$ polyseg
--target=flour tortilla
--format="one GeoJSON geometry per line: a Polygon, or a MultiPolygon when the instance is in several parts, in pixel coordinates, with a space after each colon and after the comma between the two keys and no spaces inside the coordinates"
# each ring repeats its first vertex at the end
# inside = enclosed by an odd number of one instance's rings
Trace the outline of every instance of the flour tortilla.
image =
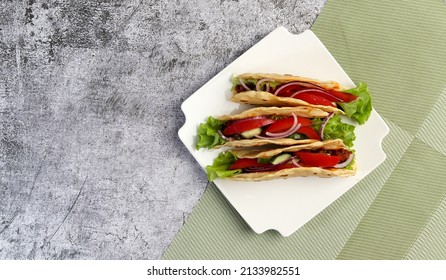
{"type": "MultiPolygon", "coordinates": [[[[250,109],[239,114],[233,115],[224,115],[217,118],[220,120],[225,121],[238,120],[247,118],[267,115],[290,116],[294,112],[298,117],[315,118],[325,118],[329,113],[317,108],[313,108],[305,106],[299,107],[261,107],[250,109]]],[[[247,139],[227,141],[224,145],[215,146],[214,148],[227,147],[233,147],[237,148],[261,146],[272,144],[284,146],[313,143],[318,141],[313,139],[307,139],[297,140],[289,138],[275,139],[268,139],[250,138],[252,139],[247,139]]]]}
{"type": "MultiPolygon", "coordinates": [[[[225,179],[244,181],[258,181],[275,179],[280,178],[297,177],[316,176],[325,178],[334,177],[346,177],[356,175],[357,167],[355,162],[351,171],[344,168],[339,169],[335,168],[305,167],[300,167],[280,170],[278,171],[274,171],[238,174],[233,176],[224,178],[225,179]]],[[[267,150],[263,149],[244,149],[232,150],[231,152],[239,158],[254,158],[271,157],[284,152],[295,152],[301,150],[312,150],[319,149],[334,150],[344,148],[346,148],[342,141],[338,139],[336,140],[332,140],[321,142],[320,141],[308,144],[302,145],[284,147],[267,150]]]]}
{"type": "Polygon", "coordinates": [[[288,75],[275,74],[263,73],[246,73],[236,76],[236,78],[249,79],[271,79],[281,83],[285,83],[297,81],[308,82],[324,88],[323,89],[341,91],[349,89],[343,86],[335,81],[322,81],[315,79],[308,78],[300,76],[288,75]]]}
{"type": "MultiPolygon", "coordinates": [[[[329,106],[317,105],[310,104],[302,100],[288,97],[279,97],[265,91],[248,91],[237,93],[233,90],[231,99],[233,102],[265,106],[308,106],[321,109],[328,112],[340,113],[343,114],[343,111],[337,108],[329,106]]],[[[341,91],[349,89],[341,85],[337,82],[333,81],[323,81],[297,76],[273,74],[250,73],[246,73],[237,76],[234,78],[251,79],[272,79],[280,83],[285,83],[298,81],[299,82],[308,82],[316,85],[328,90],[332,90],[341,91]]]]}

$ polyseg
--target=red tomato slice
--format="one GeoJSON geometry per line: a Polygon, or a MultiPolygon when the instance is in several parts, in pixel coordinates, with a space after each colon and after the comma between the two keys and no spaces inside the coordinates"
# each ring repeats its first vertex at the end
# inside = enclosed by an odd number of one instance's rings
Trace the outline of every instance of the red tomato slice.
{"type": "Polygon", "coordinates": [[[294,98],[302,100],[314,105],[322,105],[327,106],[336,107],[331,101],[324,97],[308,92],[303,92],[298,94],[294,97],[294,98]]]}
{"type": "MultiPolygon", "coordinates": [[[[289,97],[294,93],[300,90],[306,89],[306,87],[299,85],[288,85],[288,86],[280,91],[277,95],[277,96],[284,97],[289,97]]],[[[279,85],[274,89],[277,89],[283,85],[283,84],[279,85]]]]}
{"type": "MultiPolygon", "coordinates": [[[[306,93],[314,94],[315,95],[328,100],[331,102],[350,102],[356,100],[357,96],[349,93],[339,91],[331,90],[326,90],[322,88],[319,88],[312,91],[306,91],[306,93]],[[327,93],[323,93],[323,91],[327,93]]],[[[311,87],[307,87],[303,85],[294,84],[290,84],[282,90],[276,95],[282,97],[289,97],[298,91],[303,90],[311,90],[311,87]]],[[[301,99],[311,104],[321,105],[334,106],[332,105],[326,104],[312,103],[299,97],[298,99],[301,99]]],[[[270,90],[271,93],[274,93],[276,89],[286,84],[280,84],[275,88],[270,90]]]]}
{"type": "Polygon", "coordinates": [[[245,119],[237,121],[236,121],[225,128],[222,133],[225,135],[231,135],[243,132],[249,130],[264,126],[271,124],[275,122],[275,120],[264,118],[260,118],[256,119],[248,118],[250,119],[245,119]]]}
{"type": "Polygon", "coordinates": [[[229,168],[229,170],[241,169],[249,167],[258,167],[266,165],[264,164],[258,163],[257,159],[243,158],[239,159],[237,159],[229,168]]]}
{"type": "MultiPolygon", "coordinates": [[[[347,93],[337,91],[321,90],[316,89],[312,90],[313,89],[309,89],[305,91],[305,93],[316,95],[320,97],[324,98],[331,102],[349,102],[353,101],[358,97],[354,95],[347,93]]],[[[304,92],[303,92],[299,94],[299,96],[304,93],[304,92]]],[[[299,98],[300,100],[300,97],[296,97],[299,98]]]]}
{"type": "Polygon", "coordinates": [[[305,135],[310,139],[312,139],[321,140],[320,136],[314,129],[309,126],[301,126],[297,131],[297,133],[300,133],[305,135]]]}
{"type": "Polygon", "coordinates": [[[342,102],[351,102],[357,99],[357,96],[353,95],[353,94],[337,91],[328,91],[330,94],[342,100],[342,102]]]}
{"type": "MultiPolygon", "coordinates": [[[[282,132],[287,130],[292,126],[294,122],[294,118],[292,117],[286,117],[288,118],[281,119],[268,126],[265,130],[265,132],[277,133],[282,132]]],[[[312,120],[302,117],[298,117],[298,122],[303,126],[311,126],[312,124],[312,120]]]]}
{"type": "MultiPolygon", "coordinates": [[[[326,99],[331,102],[343,102],[343,100],[332,94],[324,90],[320,90],[314,89],[316,90],[309,89],[305,91],[305,93],[306,93],[318,96],[326,99]]],[[[304,92],[303,92],[298,94],[299,96],[295,98],[300,98],[300,94],[303,94],[304,92]]]]}
{"type": "Polygon", "coordinates": [[[291,163],[286,163],[288,164],[280,164],[276,167],[273,169],[272,170],[276,171],[286,169],[293,168],[297,167],[295,165],[291,163]]]}
{"type": "Polygon", "coordinates": [[[310,151],[299,151],[294,154],[300,159],[301,163],[306,166],[321,167],[332,167],[339,163],[342,159],[342,157],[340,156],[334,156],[326,154],[309,152],[310,151]]]}

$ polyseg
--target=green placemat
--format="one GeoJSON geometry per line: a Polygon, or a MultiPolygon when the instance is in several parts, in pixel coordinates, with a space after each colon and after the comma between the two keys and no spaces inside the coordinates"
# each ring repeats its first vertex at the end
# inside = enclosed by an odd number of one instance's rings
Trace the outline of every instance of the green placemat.
{"type": "Polygon", "coordinates": [[[285,239],[273,230],[257,236],[246,224],[213,184],[209,186],[185,224],[164,255],[164,259],[426,259],[446,259],[446,199],[446,146],[443,141],[446,137],[446,89],[446,3],[440,0],[418,1],[384,1],[330,0],[319,16],[312,29],[318,36],[353,80],[367,82],[374,96],[374,106],[390,127],[391,131],[384,141],[383,146],[388,158],[384,163],[362,181],[291,236],[285,239]]]}

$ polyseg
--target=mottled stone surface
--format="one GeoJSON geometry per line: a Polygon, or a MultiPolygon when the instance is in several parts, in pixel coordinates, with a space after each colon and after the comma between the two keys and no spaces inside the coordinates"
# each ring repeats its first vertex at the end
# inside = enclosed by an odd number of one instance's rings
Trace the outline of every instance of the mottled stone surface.
{"type": "Polygon", "coordinates": [[[179,107],[183,101],[218,72],[275,28],[282,25],[297,34],[310,27],[326,0],[302,1],[234,1],[214,0],[210,1],[74,0],[1,0],[0,8],[0,259],[159,259],[207,187],[206,176],[176,136],[185,119],[179,107]]]}

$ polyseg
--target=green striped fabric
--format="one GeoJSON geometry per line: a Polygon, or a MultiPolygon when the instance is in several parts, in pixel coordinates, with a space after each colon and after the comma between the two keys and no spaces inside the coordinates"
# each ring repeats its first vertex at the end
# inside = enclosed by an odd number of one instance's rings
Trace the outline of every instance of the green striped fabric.
{"type": "Polygon", "coordinates": [[[348,192],[287,239],[274,232],[270,231],[260,235],[255,234],[220,193],[215,186],[211,184],[164,255],[164,259],[446,259],[446,144],[446,130],[444,125],[446,118],[446,3],[442,1],[427,0],[423,1],[383,1],[329,0],[312,29],[318,36],[353,80],[367,82],[373,94],[375,108],[385,120],[391,130],[382,145],[388,157],[385,162],[348,192]]]}

